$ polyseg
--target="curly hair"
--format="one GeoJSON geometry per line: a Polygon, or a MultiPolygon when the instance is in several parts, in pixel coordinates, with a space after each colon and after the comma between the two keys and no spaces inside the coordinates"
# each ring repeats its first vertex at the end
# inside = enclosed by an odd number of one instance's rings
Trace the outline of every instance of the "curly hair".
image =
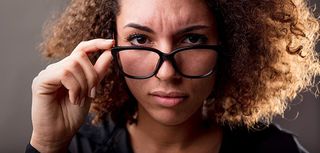
{"type": "MultiPolygon", "coordinates": [[[[259,122],[269,123],[275,115],[282,115],[289,102],[294,99],[299,92],[310,89],[315,85],[315,77],[320,74],[320,65],[319,54],[315,50],[315,46],[318,40],[319,30],[319,21],[315,16],[305,0],[206,0],[209,7],[217,18],[220,36],[224,47],[224,53],[218,62],[217,80],[213,92],[215,102],[211,105],[209,114],[212,119],[220,124],[253,126],[259,122]]],[[[79,42],[95,38],[111,38],[115,31],[115,19],[119,12],[119,3],[115,0],[72,0],[61,15],[45,29],[44,40],[41,45],[42,54],[50,58],[61,58],[67,56],[79,42]]],[[[94,124],[111,114],[114,120],[130,121],[136,110],[136,102],[127,87],[122,76],[112,64],[107,75],[102,82],[90,111],[94,116],[94,124]]],[[[93,61],[98,56],[92,56],[93,61]]]]}

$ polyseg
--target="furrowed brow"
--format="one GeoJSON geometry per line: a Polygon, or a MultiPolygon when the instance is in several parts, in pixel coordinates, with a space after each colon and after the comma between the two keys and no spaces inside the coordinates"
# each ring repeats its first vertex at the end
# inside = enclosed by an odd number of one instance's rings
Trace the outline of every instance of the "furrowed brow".
{"type": "Polygon", "coordinates": [[[189,27],[188,27],[178,31],[177,34],[180,35],[184,33],[187,33],[193,31],[204,29],[208,29],[210,27],[206,25],[194,25],[189,27]]]}
{"type": "Polygon", "coordinates": [[[150,33],[155,33],[152,29],[146,26],[145,26],[138,24],[134,23],[130,23],[126,25],[125,24],[124,28],[129,27],[137,29],[143,31],[150,33]]]}

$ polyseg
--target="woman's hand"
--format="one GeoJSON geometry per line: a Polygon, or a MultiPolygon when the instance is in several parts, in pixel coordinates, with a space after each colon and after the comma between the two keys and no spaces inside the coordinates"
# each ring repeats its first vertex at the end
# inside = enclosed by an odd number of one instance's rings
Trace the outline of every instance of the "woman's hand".
{"type": "Polygon", "coordinates": [[[56,63],[50,65],[44,70],[39,73],[37,77],[34,78],[32,86],[32,118],[33,130],[30,144],[41,152],[61,152],[66,150],[72,138],[83,123],[90,107],[90,98],[94,98],[96,86],[106,74],[112,58],[110,50],[114,43],[114,40],[97,39],[87,41],[85,42],[81,42],[74,50],[71,55],[56,63]],[[89,61],[88,54],[101,50],[105,50],[98,59],[94,65],[89,61]]]}

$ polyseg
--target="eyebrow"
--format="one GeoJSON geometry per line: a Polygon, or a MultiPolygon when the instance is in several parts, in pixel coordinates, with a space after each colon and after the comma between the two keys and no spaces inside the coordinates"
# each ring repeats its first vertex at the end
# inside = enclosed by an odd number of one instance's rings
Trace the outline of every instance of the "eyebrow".
{"type": "MultiPolygon", "coordinates": [[[[176,34],[178,35],[182,35],[181,34],[197,30],[206,29],[207,29],[210,27],[206,25],[193,25],[191,26],[178,31],[176,34]]],[[[134,23],[130,23],[126,25],[125,24],[124,28],[129,27],[137,29],[143,31],[150,33],[155,33],[152,29],[146,26],[145,26],[138,24],[134,23]]]]}
{"type": "Polygon", "coordinates": [[[182,35],[180,34],[187,33],[193,31],[204,29],[208,29],[210,27],[206,25],[194,25],[189,27],[188,27],[178,31],[177,34],[178,35],[182,35]]]}
{"type": "Polygon", "coordinates": [[[143,31],[150,33],[155,33],[152,29],[146,26],[141,25],[134,23],[130,23],[126,25],[125,24],[124,28],[129,27],[137,29],[143,31]]]}

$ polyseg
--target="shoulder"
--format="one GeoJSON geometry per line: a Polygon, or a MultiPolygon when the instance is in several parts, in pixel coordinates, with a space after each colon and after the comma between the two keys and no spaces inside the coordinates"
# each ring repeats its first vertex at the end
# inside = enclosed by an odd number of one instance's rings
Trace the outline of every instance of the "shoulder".
{"type": "Polygon", "coordinates": [[[268,152],[277,153],[303,153],[307,152],[299,143],[294,135],[290,132],[280,128],[278,125],[272,124],[262,128],[251,130],[244,128],[231,129],[229,128],[224,128],[224,137],[222,146],[222,150],[227,150],[231,151],[230,148],[235,151],[240,150],[244,152],[261,153],[270,153],[268,152]]]}

